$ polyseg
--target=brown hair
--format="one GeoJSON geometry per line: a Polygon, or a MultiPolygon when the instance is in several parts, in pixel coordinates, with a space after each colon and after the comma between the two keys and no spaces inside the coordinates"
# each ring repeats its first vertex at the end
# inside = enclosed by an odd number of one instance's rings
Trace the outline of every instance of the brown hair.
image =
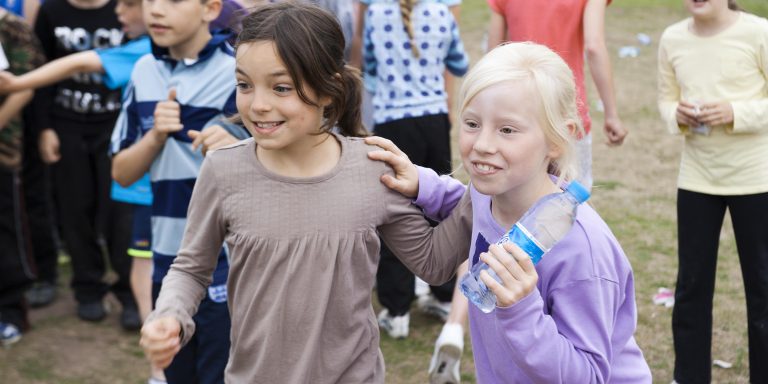
{"type": "Polygon", "coordinates": [[[413,5],[413,0],[399,0],[400,11],[403,23],[407,34],[410,41],[411,50],[414,57],[419,58],[420,54],[418,49],[414,41],[414,33],[412,21],[411,16],[413,5]]]}
{"type": "Polygon", "coordinates": [[[735,0],[728,0],[728,8],[735,11],[741,11],[742,9],[736,2],[735,0]]]}
{"type": "Polygon", "coordinates": [[[296,87],[298,95],[304,103],[317,107],[317,102],[309,99],[306,94],[304,84],[315,92],[318,98],[329,97],[332,101],[324,110],[325,121],[321,129],[325,132],[330,132],[336,124],[341,135],[360,137],[367,135],[361,120],[362,81],[359,70],[345,64],[343,57],[345,40],[340,26],[332,14],[316,6],[291,2],[285,2],[260,6],[242,20],[242,29],[235,43],[235,49],[244,44],[260,41],[273,41],[277,51],[296,87]]]}

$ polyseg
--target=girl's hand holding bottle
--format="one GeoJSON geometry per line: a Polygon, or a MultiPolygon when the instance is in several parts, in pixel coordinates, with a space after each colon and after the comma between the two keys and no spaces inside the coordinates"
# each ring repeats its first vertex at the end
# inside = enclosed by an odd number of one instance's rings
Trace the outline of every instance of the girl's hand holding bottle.
{"type": "Polygon", "coordinates": [[[530,294],[535,288],[538,280],[538,276],[530,256],[512,242],[506,242],[501,246],[494,244],[489,247],[489,251],[481,254],[480,259],[487,264],[501,279],[501,284],[484,269],[480,274],[480,278],[483,282],[496,296],[496,307],[508,307],[518,302],[530,294]]]}

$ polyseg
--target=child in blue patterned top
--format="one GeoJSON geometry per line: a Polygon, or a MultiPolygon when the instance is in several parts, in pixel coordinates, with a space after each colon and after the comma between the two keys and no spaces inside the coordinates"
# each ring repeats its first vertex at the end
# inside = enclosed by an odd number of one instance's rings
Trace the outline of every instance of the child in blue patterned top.
{"type": "MultiPolygon", "coordinates": [[[[366,88],[373,93],[374,134],[390,139],[407,154],[414,163],[430,168],[441,174],[451,172],[450,125],[444,74],[446,69],[456,76],[462,76],[468,69],[468,60],[461,41],[457,24],[450,9],[443,2],[402,0],[398,1],[372,1],[366,8],[363,35],[363,64],[366,88]]],[[[380,324],[393,338],[407,337],[410,305],[414,298],[414,277],[390,251],[383,245],[377,278],[377,294],[384,308],[379,317],[380,324]]],[[[450,301],[454,281],[450,281],[443,286],[430,289],[437,300],[444,303],[450,301]]]]}

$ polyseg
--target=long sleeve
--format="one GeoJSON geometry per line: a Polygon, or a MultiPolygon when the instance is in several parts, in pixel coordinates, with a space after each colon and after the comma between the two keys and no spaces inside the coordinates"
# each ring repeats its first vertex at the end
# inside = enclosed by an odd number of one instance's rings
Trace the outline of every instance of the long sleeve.
{"type": "Polygon", "coordinates": [[[681,96],[674,69],[669,61],[666,51],[666,47],[662,36],[658,54],[658,106],[661,117],[668,132],[672,134],[683,134],[685,129],[678,124],[676,117],[676,111],[681,96]]]}
{"type": "Polygon", "coordinates": [[[469,67],[469,61],[462,42],[458,25],[455,20],[452,20],[451,25],[451,41],[448,52],[445,59],[446,68],[455,76],[463,76],[467,71],[469,67]]]}
{"type": "MultiPolygon", "coordinates": [[[[761,131],[768,131],[768,90],[766,90],[766,97],[759,99],[736,101],[732,102],[734,114],[733,132],[737,133],[761,131]]],[[[757,48],[756,57],[758,66],[766,84],[768,84],[768,26],[759,31],[762,35],[762,42],[757,48]]]]}
{"type": "Polygon", "coordinates": [[[465,185],[459,181],[447,175],[440,176],[433,170],[428,168],[417,166],[419,177],[419,192],[414,204],[421,207],[427,217],[437,221],[441,221],[448,217],[459,202],[467,189],[465,185]]]}
{"type": "Polygon", "coordinates": [[[396,196],[385,203],[390,214],[390,221],[379,227],[381,238],[393,252],[412,272],[432,285],[439,285],[444,283],[453,276],[457,267],[465,260],[471,242],[472,218],[472,205],[469,192],[465,192],[461,200],[448,218],[442,221],[438,226],[431,228],[420,212],[406,199],[401,196],[396,196]]]}
{"type": "Polygon", "coordinates": [[[620,351],[614,351],[625,337],[631,337],[634,326],[634,302],[626,298],[627,294],[620,283],[628,276],[621,262],[625,258],[614,241],[601,234],[603,225],[585,224],[582,214],[580,220],[566,238],[556,245],[548,255],[547,263],[537,267],[540,277],[538,288],[518,303],[506,308],[498,308],[494,311],[497,334],[504,338],[505,352],[520,370],[533,382],[543,382],[606,383],[611,376],[611,367],[620,351]]]}
{"type": "Polygon", "coordinates": [[[193,318],[201,301],[205,297],[207,288],[212,281],[212,275],[216,267],[226,230],[226,225],[222,213],[221,202],[223,195],[220,191],[221,186],[217,180],[213,162],[214,156],[207,156],[204,162],[193,191],[189,207],[187,223],[181,246],[172,266],[163,281],[161,291],[155,309],[147,320],[169,315],[173,316],[179,320],[183,331],[183,343],[187,343],[196,330],[193,318]]]}
{"type": "Polygon", "coordinates": [[[531,294],[511,307],[495,309],[497,330],[505,339],[509,358],[534,382],[552,382],[603,383],[608,381],[613,351],[611,341],[614,325],[613,320],[616,310],[615,304],[620,293],[616,283],[596,278],[588,280],[577,281],[550,294],[551,316],[544,313],[544,303],[538,290],[534,290],[531,294]]]}

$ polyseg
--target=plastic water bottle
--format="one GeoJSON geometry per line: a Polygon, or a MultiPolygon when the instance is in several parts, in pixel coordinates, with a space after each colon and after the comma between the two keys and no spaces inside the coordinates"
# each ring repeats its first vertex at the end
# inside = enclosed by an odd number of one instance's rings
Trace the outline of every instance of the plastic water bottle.
{"type": "MultiPolygon", "coordinates": [[[[573,181],[567,187],[565,192],[546,195],[536,202],[508,232],[496,244],[501,244],[511,241],[528,254],[535,265],[541,260],[542,256],[569,232],[575,219],[577,206],[587,200],[591,193],[577,182],[573,181]]],[[[486,270],[495,280],[502,282],[496,274],[486,263],[481,261],[471,267],[469,272],[460,280],[460,289],[465,296],[485,313],[489,313],[495,308],[496,300],[494,293],[489,290],[479,277],[481,271],[486,270]]]]}

